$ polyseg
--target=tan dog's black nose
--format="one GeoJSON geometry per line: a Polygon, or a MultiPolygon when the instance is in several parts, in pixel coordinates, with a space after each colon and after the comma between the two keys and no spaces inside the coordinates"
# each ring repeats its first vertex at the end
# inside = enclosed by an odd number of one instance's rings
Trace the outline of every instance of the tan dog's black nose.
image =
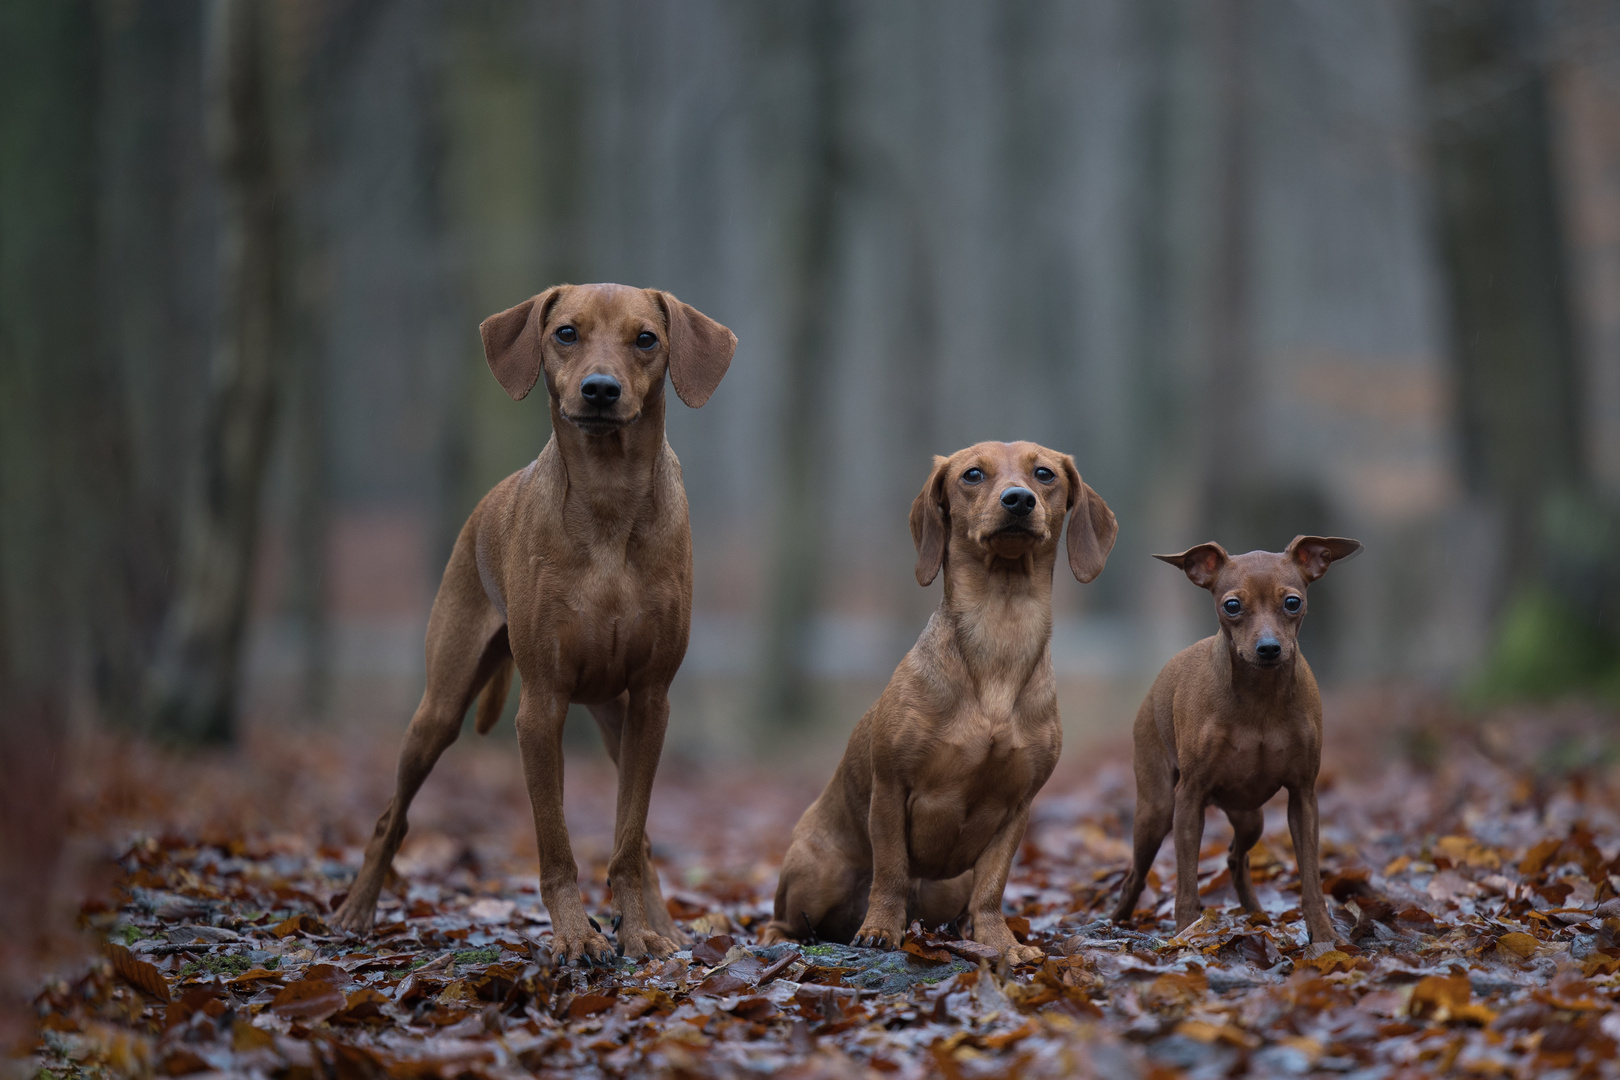
{"type": "Polygon", "coordinates": [[[1000,498],[1000,502],[1007,511],[1016,516],[1021,517],[1026,516],[1032,512],[1037,504],[1036,495],[1031,491],[1023,487],[1015,486],[1004,490],[1000,498]]]}
{"type": "Polygon", "coordinates": [[[610,375],[598,373],[588,376],[582,382],[580,388],[581,395],[588,404],[598,407],[608,407],[616,403],[621,394],[621,386],[618,380],[610,375]]]}

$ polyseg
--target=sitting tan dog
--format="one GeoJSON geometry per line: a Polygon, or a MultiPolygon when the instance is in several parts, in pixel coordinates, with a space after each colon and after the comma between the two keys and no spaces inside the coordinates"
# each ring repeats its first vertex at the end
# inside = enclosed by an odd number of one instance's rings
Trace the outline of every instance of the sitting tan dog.
{"type": "Polygon", "coordinates": [[[1071,457],[1031,443],[984,443],[935,459],[931,475],[911,509],[910,524],[918,552],[916,579],[924,587],[945,569],[943,602],[875,705],[860,720],[832,780],[796,825],[780,878],[773,919],[759,935],[765,943],[810,936],[880,948],[898,948],[910,919],[939,924],[970,916],[973,938],[1022,964],[1042,958],[1039,948],[1017,945],[1001,910],[1004,887],[1028,820],[1031,803],[1059,760],[1061,733],[1050,652],[1053,573],[1063,519],[1068,514],[1067,558],[1078,581],[1090,582],[1100,573],[1117,534],[1116,518],[1101,498],[1082,481],[1071,457]]]}

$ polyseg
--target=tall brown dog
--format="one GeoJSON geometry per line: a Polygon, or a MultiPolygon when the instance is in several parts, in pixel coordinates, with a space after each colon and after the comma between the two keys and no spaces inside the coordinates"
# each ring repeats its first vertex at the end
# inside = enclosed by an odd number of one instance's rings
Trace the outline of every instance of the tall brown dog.
{"type": "Polygon", "coordinates": [[[401,749],[395,797],[377,824],[361,870],[335,921],[347,930],[364,933],[372,925],[377,897],[405,831],[408,806],[440,754],[457,738],[469,703],[483,689],[475,727],[485,733],[500,716],[514,665],[522,681],[516,731],[538,839],[541,895],[552,917],[555,953],[565,959],[609,960],[615,949],[586,917],[563,813],[562,730],[570,702],[588,705],[618,770],[617,820],[608,876],[619,915],[618,944],[627,956],[667,956],[685,940],[667,913],[643,832],[669,711],[667,691],[688,646],[693,568],[688,511],[678,460],[665,439],[665,373],[686,405],[700,407],[729,367],[736,341],[732,332],[666,293],[603,284],[555,287],[486,320],[480,327],[488,364],[512,398],[523,399],[543,374],[550,401],[552,436],[535,461],[494,488],[476,507],[456,542],[431,613],[426,643],[427,685],[401,749]]]}
{"type": "Polygon", "coordinates": [[[1289,792],[1288,819],[1301,879],[1301,906],[1312,941],[1331,941],[1334,937],[1320,883],[1317,784],[1322,736],[1321,699],[1312,671],[1297,647],[1297,632],[1306,610],[1305,591],[1335,561],[1351,558],[1363,545],[1351,539],[1298,536],[1283,553],[1257,551],[1233,557],[1215,542],[1198,545],[1180,554],[1153,556],[1182,569],[1192,582],[1214,594],[1220,632],[1180,652],[1164,666],[1138,712],[1134,729],[1137,793],[1132,864],[1112,917],[1119,922],[1130,917],[1165,835],[1174,827],[1177,874],[1175,922],[1178,933],[1200,917],[1197,871],[1207,805],[1224,809],[1235,831],[1228,862],[1234,889],[1245,910],[1258,912],[1246,855],[1262,835],[1264,803],[1283,788],[1289,792]]]}
{"type": "Polygon", "coordinates": [[[969,914],[974,938],[1021,963],[1041,957],[1040,949],[1017,945],[1001,909],[1006,880],[1027,824],[1031,802],[1056,765],[1062,741],[1050,652],[1052,582],[1059,536],[1068,513],[1068,564],[1081,583],[1099,575],[1118,532],[1113,513],[1082,480],[1071,457],[1028,442],[979,444],[936,462],[911,511],[910,524],[918,552],[916,580],[926,587],[944,567],[944,598],[915,646],[900,663],[879,701],[861,718],[832,780],[796,825],[776,894],[774,917],[761,934],[762,942],[815,936],[883,948],[897,948],[910,918],[941,924],[969,914]]]}

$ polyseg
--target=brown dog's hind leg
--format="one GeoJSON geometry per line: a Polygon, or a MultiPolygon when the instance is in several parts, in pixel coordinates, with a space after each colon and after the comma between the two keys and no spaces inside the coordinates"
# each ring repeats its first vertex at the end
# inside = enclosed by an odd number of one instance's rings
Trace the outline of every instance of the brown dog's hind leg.
{"type": "Polygon", "coordinates": [[[1248,853],[1262,835],[1264,823],[1263,811],[1259,810],[1228,811],[1227,815],[1233,827],[1234,834],[1228,861],[1230,875],[1237,898],[1247,912],[1256,913],[1261,911],[1253,889],[1249,866],[1248,853]]]}
{"type": "Polygon", "coordinates": [[[1133,862],[1121,886],[1120,897],[1111,914],[1112,921],[1120,923],[1129,921],[1165,838],[1173,827],[1174,775],[1166,764],[1142,760],[1146,756],[1140,744],[1140,724],[1136,767],[1137,793],[1133,834],[1133,862]]]}
{"type": "Polygon", "coordinates": [[[467,708],[478,688],[488,681],[492,672],[508,655],[505,626],[480,590],[475,594],[449,588],[457,560],[454,555],[430,622],[427,655],[427,683],[424,694],[406,732],[399,757],[394,798],[379,819],[365,853],[363,865],[334,921],[335,926],[359,935],[369,931],[374,922],[376,902],[393,859],[408,829],[407,814],[413,799],[442,752],[458,737],[467,708]]]}
{"type": "MultiPolygon", "coordinates": [[[[675,941],[681,948],[691,944],[691,937],[678,927],[668,910],[667,902],[662,894],[659,877],[650,860],[651,839],[644,836],[644,905],[648,921],[656,933],[675,941]]],[[[616,768],[619,764],[619,753],[621,733],[628,705],[629,696],[627,692],[610,702],[587,706],[601,733],[605,747],[616,768]]]]}

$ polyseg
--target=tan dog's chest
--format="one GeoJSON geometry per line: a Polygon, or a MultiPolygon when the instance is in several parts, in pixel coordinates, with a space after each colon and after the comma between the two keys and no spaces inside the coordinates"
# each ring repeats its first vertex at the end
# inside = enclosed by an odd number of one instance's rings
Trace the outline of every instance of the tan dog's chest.
{"type": "Polygon", "coordinates": [[[1062,742],[1054,705],[1049,716],[1032,720],[1013,713],[992,721],[977,702],[967,702],[947,731],[919,763],[907,791],[907,844],[913,877],[938,880],[951,878],[971,868],[999,829],[1043,785],[1055,766],[1062,742]]]}

